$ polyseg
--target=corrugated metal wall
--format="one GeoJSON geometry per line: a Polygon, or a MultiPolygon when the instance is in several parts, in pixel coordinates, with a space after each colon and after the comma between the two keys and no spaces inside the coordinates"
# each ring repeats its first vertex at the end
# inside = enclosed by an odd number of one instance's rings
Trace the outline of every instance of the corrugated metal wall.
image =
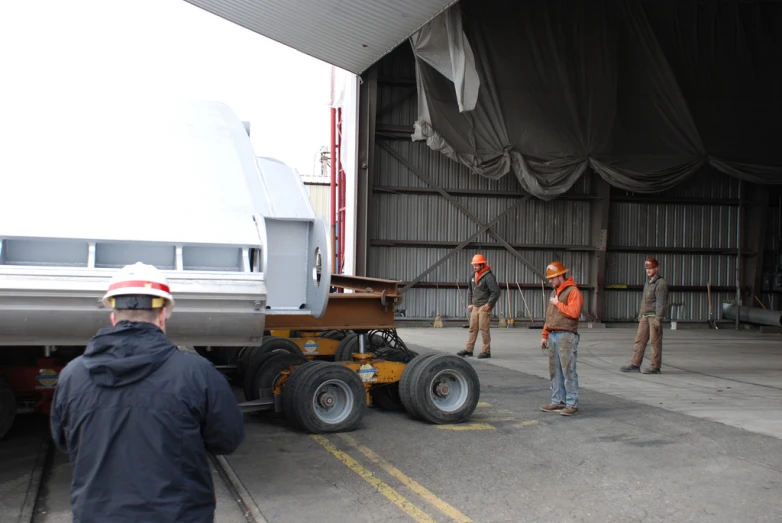
{"type": "MultiPolygon", "coordinates": [[[[637,289],[623,290],[620,286],[643,286],[645,278],[643,263],[646,256],[656,256],[661,266],[660,273],[672,287],[705,287],[710,280],[712,287],[722,288],[735,286],[738,202],[738,180],[714,171],[703,171],[685,183],[669,191],[644,197],[647,201],[612,201],[610,208],[609,240],[606,273],[606,298],[603,312],[606,319],[631,320],[639,315],[639,293],[637,289]],[[683,203],[665,203],[676,199],[703,200],[703,204],[683,203]]],[[[708,294],[700,290],[681,292],[672,292],[668,302],[673,305],[670,317],[683,320],[708,320],[708,294]]],[[[735,291],[713,292],[713,306],[718,308],[721,303],[735,298],[735,291]]],[[[620,191],[613,191],[612,199],[636,196],[620,191]]],[[[720,317],[719,310],[714,310],[715,317],[720,317]]]]}
{"type": "Polygon", "coordinates": [[[330,186],[327,182],[326,184],[306,181],[304,183],[307,190],[316,215],[329,219],[330,197],[330,186]]]}
{"type": "MultiPolygon", "coordinates": [[[[585,319],[590,317],[594,283],[591,269],[594,265],[597,239],[592,237],[592,206],[598,204],[593,173],[587,173],[566,195],[548,203],[530,198],[519,203],[525,194],[512,173],[497,181],[470,174],[466,168],[410,138],[417,113],[412,52],[405,45],[382,60],[378,66],[378,110],[368,218],[368,276],[393,279],[409,283],[479,229],[474,221],[431,187],[414,170],[426,175],[486,224],[514,204],[519,204],[491,229],[514,247],[541,272],[552,259],[562,260],[585,291],[585,319]],[[405,159],[407,167],[390,150],[405,159]]],[[[642,261],[650,254],[660,261],[662,274],[675,289],[671,296],[673,318],[703,322],[708,318],[707,281],[715,289],[712,301],[716,318],[721,317],[720,303],[735,299],[738,200],[739,181],[712,170],[705,170],[683,184],[667,192],[653,195],[637,195],[612,189],[610,199],[603,313],[606,322],[636,319],[641,288],[645,278],[642,261]]],[[[544,306],[539,277],[495,241],[488,233],[482,233],[466,248],[455,254],[406,292],[402,308],[407,318],[465,318],[466,283],[471,273],[470,259],[476,251],[485,254],[504,290],[498,312],[505,314],[508,307],[515,318],[544,316],[544,306]],[[506,284],[510,284],[510,308],[506,296],[506,284]]],[[[767,235],[766,266],[775,264],[772,253],[778,252],[777,207],[769,209],[773,220],[767,235]]],[[[779,303],[778,295],[770,293],[764,297],[768,306],[773,295],[779,303]]]]}

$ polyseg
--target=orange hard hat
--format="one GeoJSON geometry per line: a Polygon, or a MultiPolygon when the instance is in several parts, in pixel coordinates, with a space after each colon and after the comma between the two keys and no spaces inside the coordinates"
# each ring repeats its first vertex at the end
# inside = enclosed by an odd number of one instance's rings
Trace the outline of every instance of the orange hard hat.
{"type": "Polygon", "coordinates": [[[657,268],[659,264],[657,260],[653,257],[647,257],[644,263],[644,268],[646,269],[653,268],[657,268]]]}
{"type": "Polygon", "coordinates": [[[555,261],[547,266],[546,271],[546,279],[550,279],[554,277],[559,276],[570,271],[559,261],[555,261]]]}
{"type": "Polygon", "coordinates": [[[475,254],[473,258],[472,259],[471,264],[475,265],[480,264],[486,264],[487,262],[483,255],[479,254],[475,254]]]}

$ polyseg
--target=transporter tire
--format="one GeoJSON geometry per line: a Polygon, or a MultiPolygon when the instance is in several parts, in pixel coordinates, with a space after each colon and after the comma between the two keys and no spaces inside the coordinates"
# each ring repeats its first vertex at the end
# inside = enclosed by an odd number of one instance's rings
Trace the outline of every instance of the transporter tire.
{"type": "Polygon", "coordinates": [[[406,365],[399,383],[399,391],[402,404],[405,410],[413,417],[420,419],[422,417],[414,410],[415,406],[412,399],[412,386],[410,385],[417,368],[427,360],[438,355],[437,353],[428,353],[430,354],[420,355],[414,358],[406,365]]]}
{"type": "Polygon", "coordinates": [[[341,341],[348,335],[350,331],[336,330],[329,330],[323,332],[318,335],[318,337],[341,341]]]}
{"type": "Polygon", "coordinates": [[[243,381],[243,389],[247,400],[259,399],[252,394],[257,394],[257,389],[254,390],[254,382],[255,376],[260,368],[268,361],[270,355],[277,353],[286,353],[296,355],[303,357],[302,351],[294,342],[287,338],[269,337],[262,344],[262,345],[250,353],[250,358],[245,371],[245,375],[243,381]]]}
{"type": "Polygon", "coordinates": [[[266,355],[267,357],[256,373],[253,380],[252,400],[261,398],[260,392],[264,389],[272,389],[275,381],[282,371],[288,370],[292,367],[308,363],[305,357],[283,352],[273,352],[266,355]]]}
{"type": "MultiPolygon", "coordinates": [[[[343,339],[340,343],[335,354],[335,361],[353,361],[352,354],[359,352],[359,341],[357,333],[352,333],[343,339]]],[[[365,350],[374,354],[382,354],[391,349],[388,345],[383,337],[378,333],[373,333],[371,337],[367,336],[365,350]]]]}
{"type": "Polygon", "coordinates": [[[365,389],[360,377],[350,368],[335,362],[330,362],[310,367],[291,387],[285,387],[283,394],[291,396],[288,402],[294,410],[293,420],[300,429],[315,434],[353,431],[361,423],[366,410],[365,389]]]}
{"type": "Polygon", "coordinates": [[[399,391],[399,383],[384,384],[373,386],[370,390],[372,405],[384,410],[393,411],[397,411],[404,410],[399,391]]]}
{"type": "Polygon", "coordinates": [[[343,361],[353,361],[352,354],[359,351],[359,345],[358,334],[354,333],[351,333],[340,342],[338,346],[334,357],[336,362],[343,361]]]}
{"type": "Polygon", "coordinates": [[[289,378],[284,385],[282,396],[282,405],[283,413],[288,420],[295,426],[299,426],[297,419],[297,414],[293,391],[298,383],[305,378],[314,367],[327,363],[321,360],[312,360],[294,369],[289,378]]]}
{"type": "Polygon", "coordinates": [[[243,382],[249,362],[255,352],[260,349],[260,346],[246,346],[240,348],[237,357],[235,378],[235,382],[241,384],[243,382]]]}
{"type": "Polygon", "coordinates": [[[2,439],[14,423],[16,412],[16,400],[15,395],[7,381],[3,376],[0,376],[0,439],[2,439]]]}
{"type": "Polygon", "coordinates": [[[472,366],[461,358],[451,355],[436,355],[421,361],[410,369],[406,367],[400,386],[401,399],[407,411],[418,418],[433,424],[445,424],[460,423],[466,421],[476,408],[480,397],[480,383],[478,375],[472,366]],[[405,374],[410,370],[408,377],[405,381],[405,374]]]}

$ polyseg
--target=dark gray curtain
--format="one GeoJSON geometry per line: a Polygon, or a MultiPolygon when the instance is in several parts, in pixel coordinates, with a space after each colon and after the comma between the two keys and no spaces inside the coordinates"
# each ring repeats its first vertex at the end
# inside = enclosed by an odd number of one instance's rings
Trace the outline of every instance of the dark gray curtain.
{"type": "Polygon", "coordinates": [[[459,112],[453,83],[418,57],[419,95],[424,97],[429,111],[418,123],[419,134],[430,146],[469,166],[476,173],[496,179],[512,171],[527,191],[545,200],[566,192],[589,166],[613,186],[634,192],[649,193],[667,190],[707,165],[748,182],[771,184],[782,183],[782,2],[725,0],[717,1],[679,0],[460,0],[463,29],[473,53],[481,85],[474,111],[459,112]]]}

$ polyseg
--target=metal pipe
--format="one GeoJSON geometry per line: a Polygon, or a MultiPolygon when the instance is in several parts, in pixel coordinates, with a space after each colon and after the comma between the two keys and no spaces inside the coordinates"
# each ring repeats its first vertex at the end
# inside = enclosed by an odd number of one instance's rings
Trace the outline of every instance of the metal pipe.
{"type": "Polygon", "coordinates": [[[330,114],[331,125],[330,136],[330,216],[331,238],[332,255],[331,264],[331,274],[337,273],[336,227],[336,215],[337,211],[336,196],[336,168],[337,164],[336,141],[336,117],[337,113],[335,107],[330,107],[330,114]]]}
{"type": "Polygon", "coordinates": [[[359,353],[361,354],[365,354],[366,352],[366,334],[361,333],[363,334],[359,334],[358,338],[359,344],[359,353]]]}
{"type": "Polygon", "coordinates": [[[763,309],[751,307],[738,308],[735,303],[730,302],[722,304],[723,316],[728,319],[733,319],[737,317],[737,309],[739,312],[741,320],[747,322],[778,327],[782,327],[782,311],[776,311],[768,309],[763,309]]]}

